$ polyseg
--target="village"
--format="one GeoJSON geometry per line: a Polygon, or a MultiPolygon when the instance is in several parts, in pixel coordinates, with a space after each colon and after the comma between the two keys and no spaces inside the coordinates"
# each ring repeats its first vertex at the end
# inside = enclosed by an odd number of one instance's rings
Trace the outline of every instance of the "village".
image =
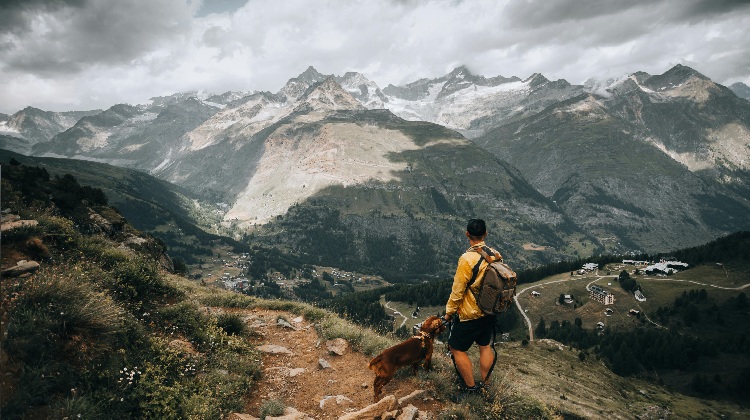
{"type": "Polygon", "coordinates": [[[638,281],[666,277],[687,269],[688,264],[672,259],[663,259],[658,262],[623,259],[621,263],[610,263],[601,267],[595,263],[586,263],[580,269],[539,282],[534,286],[518,286],[517,306],[522,309],[528,327],[532,325],[531,315],[538,321],[542,317],[548,320],[573,318],[581,318],[588,327],[603,330],[608,326],[608,321],[615,316],[618,324],[652,322],[642,315],[641,303],[647,302],[647,297],[638,281]]]}

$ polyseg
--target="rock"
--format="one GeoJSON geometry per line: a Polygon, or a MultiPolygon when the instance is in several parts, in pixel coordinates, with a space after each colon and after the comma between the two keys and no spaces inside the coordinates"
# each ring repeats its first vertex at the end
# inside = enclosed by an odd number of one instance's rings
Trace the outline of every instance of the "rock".
{"type": "Polygon", "coordinates": [[[39,266],[39,262],[22,260],[17,262],[15,266],[5,269],[0,273],[0,277],[18,277],[25,274],[30,274],[38,270],[39,266]]]}
{"type": "Polygon", "coordinates": [[[396,420],[396,417],[398,413],[398,410],[391,410],[393,411],[388,411],[384,413],[380,416],[381,420],[396,420]]]}
{"type": "Polygon", "coordinates": [[[348,343],[342,338],[338,338],[326,341],[326,347],[329,352],[341,356],[347,353],[346,352],[348,348],[348,343]]]}
{"type": "Polygon", "coordinates": [[[114,231],[114,227],[108,220],[92,210],[91,208],[88,209],[89,215],[89,219],[91,223],[88,230],[92,233],[98,233],[102,232],[108,235],[112,235],[114,231]]]}
{"type": "Polygon", "coordinates": [[[321,400],[319,404],[321,409],[325,411],[339,411],[343,408],[347,408],[355,402],[347,397],[343,395],[339,395],[335,396],[326,396],[321,400]]]}
{"type": "Polygon", "coordinates": [[[268,344],[268,345],[257,346],[257,350],[258,350],[264,353],[275,354],[280,354],[293,355],[295,354],[285,347],[281,346],[268,344]]]}
{"type": "Polygon", "coordinates": [[[397,417],[397,420],[414,420],[416,416],[417,416],[419,412],[418,408],[410,404],[406,407],[402,409],[402,413],[397,417]]]}
{"type": "Polygon", "coordinates": [[[279,318],[277,321],[277,325],[282,327],[294,330],[296,330],[297,329],[288,322],[282,318],[279,318]]]}
{"type": "Polygon", "coordinates": [[[3,214],[0,218],[0,223],[8,223],[17,221],[21,219],[19,215],[11,214],[3,214]]]}
{"type": "Polygon", "coordinates": [[[332,365],[329,362],[322,358],[319,359],[319,364],[322,370],[323,369],[333,369],[332,365]]]}
{"type": "Polygon", "coordinates": [[[283,416],[266,416],[264,420],[315,420],[304,413],[300,412],[295,409],[291,407],[285,407],[283,416]]]}
{"type": "Polygon", "coordinates": [[[388,395],[376,403],[370,405],[356,412],[348,413],[338,418],[338,420],[369,420],[380,417],[385,413],[393,410],[397,408],[397,402],[394,395],[388,395]]]}
{"type": "Polygon", "coordinates": [[[30,227],[37,226],[38,222],[35,220],[14,220],[16,221],[5,222],[4,220],[0,226],[0,231],[4,232],[12,230],[23,227],[30,227]]]}
{"type": "Polygon", "coordinates": [[[301,316],[298,317],[294,319],[293,320],[294,323],[298,323],[298,324],[303,322],[304,320],[305,319],[301,316]]]}
{"type": "Polygon", "coordinates": [[[304,368],[293,368],[295,369],[290,369],[288,372],[288,376],[291,377],[295,377],[304,373],[307,370],[304,368]]]}
{"type": "Polygon", "coordinates": [[[415,390],[410,394],[399,399],[398,400],[398,404],[403,407],[404,405],[413,401],[418,398],[423,397],[427,395],[427,391],[423,390],[415,390]]]}

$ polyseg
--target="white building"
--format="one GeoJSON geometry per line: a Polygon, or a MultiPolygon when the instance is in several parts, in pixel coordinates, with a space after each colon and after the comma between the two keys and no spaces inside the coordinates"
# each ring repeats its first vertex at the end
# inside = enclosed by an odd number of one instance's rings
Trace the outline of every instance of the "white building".
{"type": "Polygon", "coordinates": [[[641,302],[647,301],[644,295],[642,294],[641,290],[636,290],[634,293],[634,295],[635,299],[641,302]]]}
{"type": "Polygon", "coordinates": [[[606,305],[614,304],[615,300],[615,296],[611,293],[600,287],[593,284],[590,289],[590,298],[606,305]]]}

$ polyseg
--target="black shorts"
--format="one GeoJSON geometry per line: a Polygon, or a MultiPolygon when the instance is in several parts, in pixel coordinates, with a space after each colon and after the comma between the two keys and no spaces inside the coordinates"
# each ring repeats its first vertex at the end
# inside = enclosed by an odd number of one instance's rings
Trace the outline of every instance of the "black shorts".
{"type": "Polygon", "coordinates": [[[470,348],[473,343],[477,343],[480,346],[485,346],[490,344],[492,337],[494,320],[495,316],[485,316],[478,319],[460,322],[461,321],[454,322],[451,330],[450,337],[448,341],[449,346],[454,349],[465,352],[470,348]]]}

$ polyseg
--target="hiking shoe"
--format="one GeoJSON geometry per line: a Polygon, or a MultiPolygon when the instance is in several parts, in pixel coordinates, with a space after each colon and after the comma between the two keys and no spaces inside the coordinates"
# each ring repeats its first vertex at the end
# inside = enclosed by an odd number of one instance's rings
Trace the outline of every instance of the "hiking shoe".
{"type": "Polygon", "coordinates": [[[467,387],[457,394],[451,396],[451,402],[458,403],[463,402],[467,398],[473,396],[481,396],[482,387],[479,383],[472,387],[467,387]]]}

